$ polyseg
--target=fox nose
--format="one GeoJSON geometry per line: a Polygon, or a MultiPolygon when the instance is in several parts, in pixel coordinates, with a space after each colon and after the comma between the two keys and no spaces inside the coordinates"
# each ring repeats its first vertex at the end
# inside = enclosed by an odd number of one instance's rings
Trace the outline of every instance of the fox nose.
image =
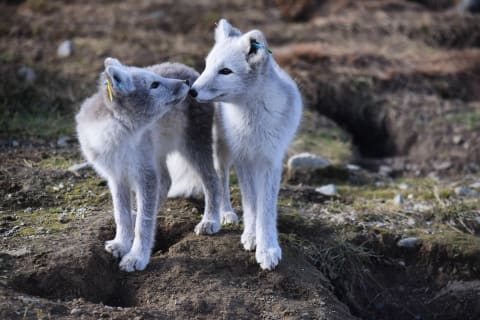
{"type": "Polygon", "coordinates": [[[189,92],[190,96],[194,97],[193,98],[197,97],[198,93],[195,89],[190,89],[189,92]]]}

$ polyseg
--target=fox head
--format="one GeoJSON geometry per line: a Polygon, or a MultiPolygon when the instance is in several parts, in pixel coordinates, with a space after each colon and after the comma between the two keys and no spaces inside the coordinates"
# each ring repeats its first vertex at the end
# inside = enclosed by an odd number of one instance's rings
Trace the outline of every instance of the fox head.
{"type": "Polygon", "coordinates": [[[106,58],[104,62],[105,69],[100,78],[100,91],[102,92],[105,105],[114,115],[118,119],[122,121],[129,127],[134,127],[140,125],[144,125],[161,117],[175,105],[181,102],[187,95],[189,88],[189,84],[187,80],[182,80],[165,78],[147,69],[122,65],[119,60],[112,58],[106,58]]]}
{"type": "Polygon", "coordinates": [[[192,86],[190,94],[200,102],[213,101],[233,102],[245,95],[247,89],[246,85],[251,88],[258,81],[262,81],[262,77],[257,76],[266,72],[271,59],[266,40],[262,32],[258,30],[253,30],[243,35],[238,29],[231,26],[225,19],[221,19],[218,23],[215,33],[215,44],[206,59],[206,68],[192,86]]]}

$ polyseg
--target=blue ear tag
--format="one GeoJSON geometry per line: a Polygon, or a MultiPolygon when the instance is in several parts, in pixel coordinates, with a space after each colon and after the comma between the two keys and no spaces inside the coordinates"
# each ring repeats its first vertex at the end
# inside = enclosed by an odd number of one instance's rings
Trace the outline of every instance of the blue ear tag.
{"type": "Polygon", "coordinates": [[[269,54],[272,54],[272,51],[267,47],[257,42],[252,42],[251,45],[252,45],[257,49],[262,49],[266,50],[269,54]]]}

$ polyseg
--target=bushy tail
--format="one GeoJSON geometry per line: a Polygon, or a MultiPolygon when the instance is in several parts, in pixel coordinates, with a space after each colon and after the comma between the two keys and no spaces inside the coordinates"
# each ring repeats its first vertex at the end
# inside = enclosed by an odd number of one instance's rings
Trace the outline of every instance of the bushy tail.
{"type": "Polygon", "coordinates": [[[182,156],[178,153],[173,153],[167,157],[167,166],[172,180],[172,184],[168,193],[168,198],[174,198],[178,197],[187,198],[203,198],[203,190],[201,180],[199,176],[182,156]]]}

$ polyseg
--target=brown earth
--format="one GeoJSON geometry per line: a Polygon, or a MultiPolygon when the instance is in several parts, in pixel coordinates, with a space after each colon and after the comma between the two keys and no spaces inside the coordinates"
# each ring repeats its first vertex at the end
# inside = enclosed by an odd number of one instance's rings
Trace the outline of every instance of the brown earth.
{"type": "MultiPolygon", "coordinates": [[[[480,87],[480,16],[456,13],[454,1],[406,1],[402,0],[340,1],[253,1],[248,0],[220,1],[61,1],[0,1],[0,319],[191,319],[459,319],[479,319],[480,280],[480,206],[478,197],[457,196],[453,189],[479,180],[480,87]],[[335,167],[286,175],[279,202],[279,229],[284,258],[275,272],[261,272],[254,260],[254,255],[240,249],[241,226],[229,226],[213,237],[195,237],[192,231],[203,209],[201,200],[169,200],[159,214],[156,248],[146,271],[129,274],[118,271],[117,262],[103,250],[103,242],[114,234],[109,190],[90,168],[73,174],[66,168],[82,161],[75,138],[67,139],[66,148],[57,142],[59,136],[74,137],[72,116],[84,98],[93,92],[105,57],[114,56],[128,64],[143,66],[167,60],[181,61],[202,71],[204,58],[213,42],[213,22],[224,16],[244,31],[255,27],[264,31],[277,60],[298,81],[305,99],[307,117],[293,148],[295,152],[319,150],[332,157],[335,167]],[[73,56],[57,58],[56,48],[66,38],[74,42],[73,56]],[[338,183],[339,195],[331,197],[322,196],[313,187],[329,183],[338,183]],[[31,67],[38,77],[30,84],[17,73],[21,67],[31,67]],[[420,239],[412,248],[398,247],[397,241],[408,236],[420,239]],[[391,165],[396,179],[375,173],[379,165],[391,165]],[[375,171],[349,171],[343,165],[353,161],[375,171]],[[393,197],[401,192],[406,198],[403,208],[392,204],[393,197]],[[434,180],[425,177],[431,171],[444,179],[434,180]]],[[[233,203],[241,216],[238,186],[233,182],[233,203]]]]}

